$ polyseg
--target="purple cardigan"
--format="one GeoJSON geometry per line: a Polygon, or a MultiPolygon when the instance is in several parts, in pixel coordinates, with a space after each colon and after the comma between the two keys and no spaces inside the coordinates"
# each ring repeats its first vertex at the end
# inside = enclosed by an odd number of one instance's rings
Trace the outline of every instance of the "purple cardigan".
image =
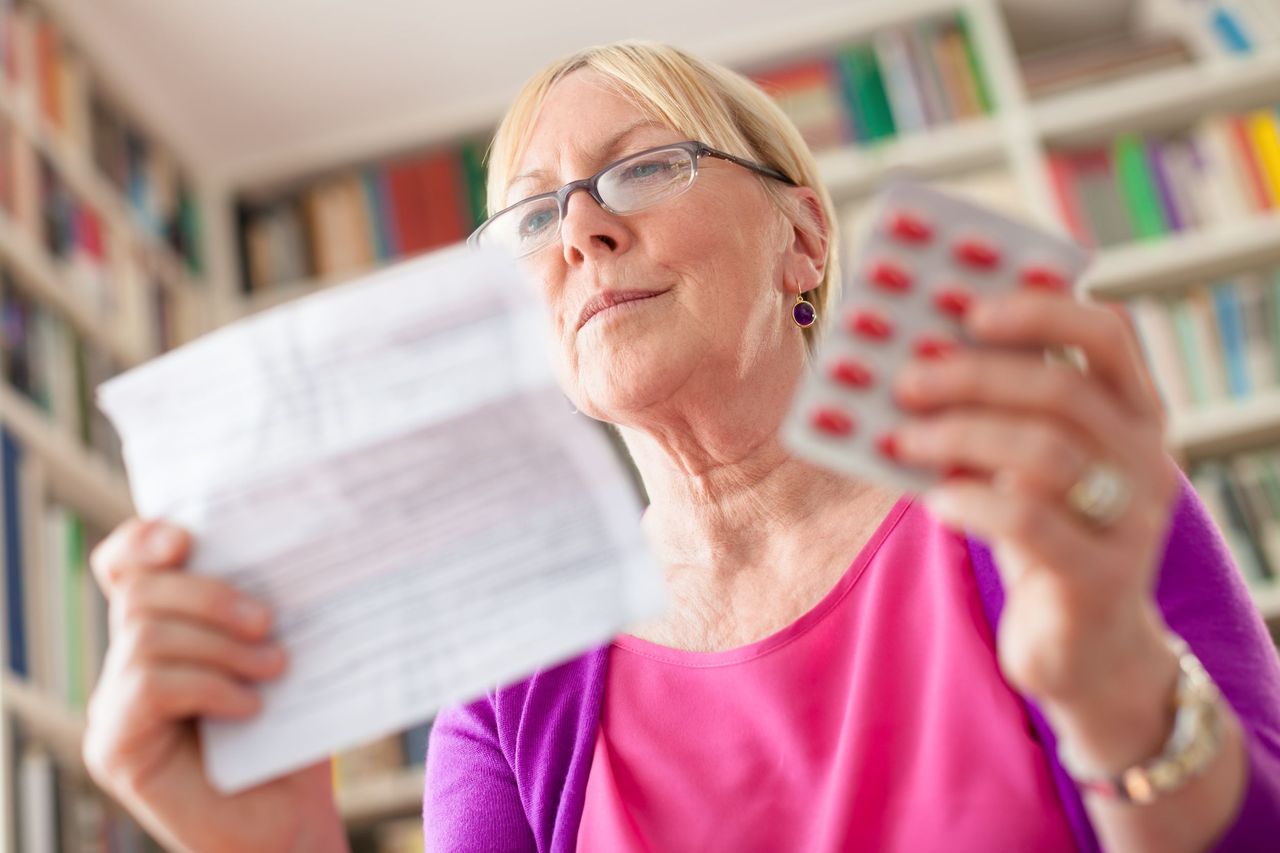
{"type": "MultiPolygon", "coordinates": [[[[608,653],[607,645],[488,694],[475,702],[441,711],[432,730],[427,755],[423,815],[427,850],[573,853],[603,700],[608,653]]],[[[1186,477],[1180,474],[1182,490],[1172,515],[1157,585],[1157,600],[1167,624],[1190,644],[1244,723],[1247,740],[1250,779],[1242,809],[1215,850],[1274,850],[1280,848],[1280,658],[1220,535],[1186,477]]],[[[1101,849],[1079,794],[1056,757],[1054,734],[1034,702],[1024,700],[1052,771],[1060,797],[1081,851],[1101,849]]],[[[1003,605],[1003,592],[990,549],[970,536],[967,544],[983,605],[994,631],[1003,605]]]]}

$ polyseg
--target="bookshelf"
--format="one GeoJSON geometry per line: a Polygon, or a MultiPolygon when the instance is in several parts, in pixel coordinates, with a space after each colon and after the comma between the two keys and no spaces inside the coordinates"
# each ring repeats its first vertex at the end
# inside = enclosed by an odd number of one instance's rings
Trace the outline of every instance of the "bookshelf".
{"type": "Polygon", "coordinates": [[[213,323],[195,189],[204,182],[164,136],[146,123],[105,71],[94,65],[51,5],[33,0],[0,1],[0,223],[0,425],[6,455],[0,469],[0,564],[6,572],[0,591],[2,669],[0,680],[0,851],[100,843],[124,851],[154,849],[137,826],[93,786],[80,758],[86,696],[95,677],[105,643],[105,604],[89,576],[86,556],[97,538],[133,513],[115,439],[93,414],[91,393],[97,383],[208,330],[213,323]]]}
{"type": "MultiPolygon", "coordinates": [[[[873,141],[847,142],[817,152],[821,173],[841,209],[851,216],[888,172],[899,169],[942,180],[993,170],[1007,176],[1019,209],[1044,226],[1068,232],[1048,170],[1055,149],[1091,145],[1125,132],[1179,128],[1210,112],[1261,107],[1280,100],[1280,47],[1230,59],[1197,55],[1191,65],[1164,67],[1033,100],[1023,81],[1015,35],[1000,0],[904,0],[894,4],[860,4],[810,17],[794,16],[766,35],[725,38],[697,49],[697,53],[752,73],[812,59],[891,29],[963,13],[993,108],[982,114],[958,116],[873,141]]],[[[66,286],[64,267],[10,219],[0,215],[0,257],[24,295],[56,312],[78,337],[104,351],[123,370],[207,329],[327,287],[394,259],[380,256],[361,267],[328,274],[309,274],[249,291],[241,280],[239,209],[302,193],[340,176],[475,142],[493,129],[506,103],[500,96],[453,116],[406,116],[380,127],[343,129],[329,138],[311,139],[284,158],[246,160],[217,176],[195,175],[202,221],[202,273],[155,232],[127,195],[98,168],[90,152],[50,128],[34,98],[0,80],[0,120],[42,156],[78,198],[96,209],[128,250],[118,317],[108,318],[66,286]],[[147,313],[155,288],[179,306],[175,332],[162,341],[147,313]]],[[[1102,248],[1082,287],[1093,298],[1121,301],[1159,291],[1172,292],[1266,265],[1280,267],[1280,214],[1279,210],[1145,242],[1102,248]]],[[[98,451],[84,447],[71,427],[50,423],[41,408],[6,383],[0,383],[0,424],[37,460],[51,498],[76,508],[94,528],[105,531],[131,513],[124,477],[98,451]]],[[[1280,389],[1266,389],[1249,398],[1170,414],[1170,451],[1188,463],[1280,440],[1280,389]]],[[[76,772],[84,715],[50,692],[6,671],[0,681],[4,712],[76,772]]],[[[354,832],[418,810],[421,800],[422,768],[411,766],[388,768],[337,788],[339,808],[354,832]]],[[[1280,625],[1280,585],[1255,585],[1254,600],[1268,621],[1280,625]]],[[[0,769],[0,789],[14,786],[0,769]]]]}

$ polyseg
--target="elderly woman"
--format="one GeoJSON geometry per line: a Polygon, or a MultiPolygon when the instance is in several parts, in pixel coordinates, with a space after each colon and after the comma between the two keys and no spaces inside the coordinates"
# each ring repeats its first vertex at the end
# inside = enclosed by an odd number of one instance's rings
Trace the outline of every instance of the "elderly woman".
{"type": "MultiPolygon", "coordinates": [[[[496,213],[473,238],[514,252],[541,287],[560,383],[581,412],[617,426],[651,496],[642,524],[664,569],[671,605],[662,617],[579,657],[439,715],[428,750],[424,819],[428,850],[1141,850],[1268,849],[1280,835],[1280,668],[1265,628],[1204,509],[1162,446],[1163,417],[1126,327],[1111,310],[1040,292],[979,300],[964,320],[974,337],[994,346],[908,366],[894,388],[913,416],[895,437],[906,463],[961,472],[919,498],[831,474],[787,456],[777,431],[813,345],[808,305],[820,316],[834,302],[833,211],[806,146],[780,110],[745,78],[662,45],[625,43],[588,50],[546,68],[519,94],[493,141],[488,204],[496,213]],[[1042,360],[1000,345],[1078,346],[1088,369],[1042,360]],[[1115,476],[1128,488],[1078,499],[1115,476]]],[[[264,649],[269,617],[232,607],[233,591],[178,571],[190,542],[159,521],[126,523],[94,555],[118,628],[90,714],[88,766],[160,839],[189,850],[343,849],[323,764],[226,799],[208,788],[189,721],[196,713],[253,714],[256,695],[236,680],[278,676],[283,661],[264,649]]]]}

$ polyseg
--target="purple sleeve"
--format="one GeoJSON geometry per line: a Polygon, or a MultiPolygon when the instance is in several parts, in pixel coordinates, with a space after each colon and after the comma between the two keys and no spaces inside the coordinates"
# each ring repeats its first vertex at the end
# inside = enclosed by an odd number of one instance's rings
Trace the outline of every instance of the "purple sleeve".
{"type": "Polygon", "coordinates": [[[1173,521],[1156,596],[1168,625],[1185,639],[1199,657],[1244,725],[1250,777],[1241,810],[1215,849],[1222,851],[1275,850],[1280,833],[1280,661],[1274,644],[1223,539],[1185,475],[1180,472],[1183,490],[1173,521]]]}
{"type": "Polygon", "coordinates": [[[535,845],[517,788],[515,775],[499,745],[493,705],[490,696],[469,704],[447,708],[438,714],[431,732],[427,753],[423,806],[425,850],[474,851],[532,851],[535,845]]]}

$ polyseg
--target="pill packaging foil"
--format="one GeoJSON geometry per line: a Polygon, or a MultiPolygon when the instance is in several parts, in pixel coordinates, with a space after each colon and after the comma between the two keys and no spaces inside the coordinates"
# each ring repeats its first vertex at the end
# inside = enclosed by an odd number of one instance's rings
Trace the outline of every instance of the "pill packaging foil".
{"type": "MultiPolygon", "coordinates": [[[[796,456],[833,471],[911,492],[922,492],[945,476],[941,469],[911,467],[897,461],[889,435],[909,415],[893,399],[892,385],[902,366],[913,358],[937,358],[959,347],[982,346],[963,330],[962,314],[977,296],[1029,288],[1071,293],[1090,259],[1087,252],[1073,243],[966,200],[938,191],[906,177],[891,180],[877,197],[851,252],[844,252],[841,297],[820,319],[820,338],[808,372],[798,388],[780,431],[784,446],[796,456]]],[[[1023,347],[1048,359],[1062,359],[1063,352],[1023,347]]]]}

